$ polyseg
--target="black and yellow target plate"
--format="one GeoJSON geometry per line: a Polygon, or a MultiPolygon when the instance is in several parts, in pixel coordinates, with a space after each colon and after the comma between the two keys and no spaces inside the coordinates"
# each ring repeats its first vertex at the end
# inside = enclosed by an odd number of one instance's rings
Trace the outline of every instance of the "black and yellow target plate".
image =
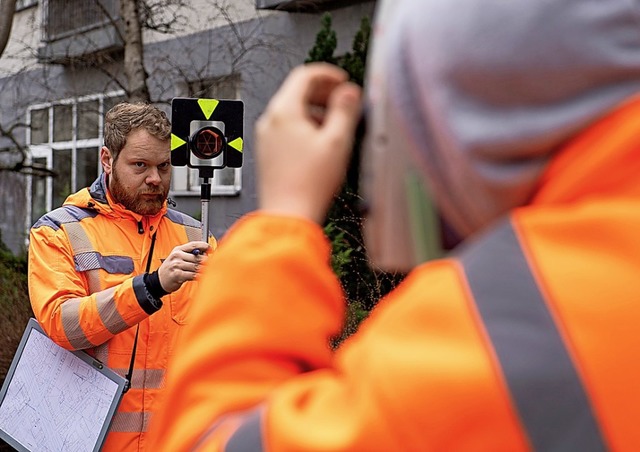
{"type": "Polygon", "coordinates": [[[190,151],[189,147],[190,131],[190,126],[193,121],[215,121],[224,123],[224,133],[227,144],[225,151],[225,166],[237,168],[242,166],[243,158],[243,139],[244,103],[239,100],[225,100],[190,98],[173,98],[172,107],[171,163],[175,166],[188,166],[190,151]]]}

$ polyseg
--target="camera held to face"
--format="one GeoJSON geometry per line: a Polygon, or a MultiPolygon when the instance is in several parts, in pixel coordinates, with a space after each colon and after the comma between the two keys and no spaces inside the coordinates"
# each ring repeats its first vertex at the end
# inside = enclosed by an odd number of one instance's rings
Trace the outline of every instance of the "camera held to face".
{"type": "Polygon", "coordinates": [[[200,99],[192,98],[173,98],[172,106],[171,162],[173,166],[185,166],[198,169],[208,177],[213,176],[213,170],[227,167],[236,168],[242,166],[243,152],[243,135],[244,105],[242,101],[234,100],[200,99]]]}

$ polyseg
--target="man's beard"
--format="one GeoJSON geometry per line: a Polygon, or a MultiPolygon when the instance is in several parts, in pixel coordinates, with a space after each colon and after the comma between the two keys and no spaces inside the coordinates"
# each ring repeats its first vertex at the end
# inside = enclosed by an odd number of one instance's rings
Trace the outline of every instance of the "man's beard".
{"type": "Polygon", "coordinates": [[[168,195],[168,190],[161,186],[155,187],[149,187],[146,191],[130,192],[121,184],[114,165],[113,171],[111,175],[110,192],[115,201],[123,205],[128,210],[144,216],[156,215],[161,209],[168,195]],[[141,196],[144,195],[154,195],[153,197],[149,196],[141,196]]]}

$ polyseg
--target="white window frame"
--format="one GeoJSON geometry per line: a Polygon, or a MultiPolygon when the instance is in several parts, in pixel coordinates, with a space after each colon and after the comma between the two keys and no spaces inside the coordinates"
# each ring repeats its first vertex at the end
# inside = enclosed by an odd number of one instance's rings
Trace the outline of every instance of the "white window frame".
{"type": "MultiPolygon", "coordinates": [[[[124,96],[124,91],[119,90],[101,94],[94,94],[75,98],[37,104],[29,106],[26,113],[26,123],[30,126],[26,127],[26,142],[28,150],[27,162],[31,164],[34,159],[44,158],[48,169],[53,168],[53,153],[57,150],[65,150],[70,149],[72,158],[71,167],[74,168],[71,175],[72,192],[83,187],[76,187],[77,178],[76,169],[78,150],[89,148],[100,149],[103,144],[104,100],[110,98],[124,96]],[[89,139],[78,139],[77,108],[80,103],[98,100],[99,109],[98,116],[98,137],[89,139]],[[72,105],[72,136],[70,141],[54,142],[53,124],[54,118],[53,109],[60,105],[72,105]],[[48,142],[40,144],[31,144],[31,111],[48,109],[48,142]]],[[[26,226],[27,230],[31,227],[33,199],[32,186],[34,175],[28,175],[26,189],[26,199],[27,205],[26,226]]],[[[51,211],[53,207],[53,179],[49,175],[46,179],[46,190],[45,211],[51,211]]],[[[98,175],[103,172],[98,158],[98,175]]]]}

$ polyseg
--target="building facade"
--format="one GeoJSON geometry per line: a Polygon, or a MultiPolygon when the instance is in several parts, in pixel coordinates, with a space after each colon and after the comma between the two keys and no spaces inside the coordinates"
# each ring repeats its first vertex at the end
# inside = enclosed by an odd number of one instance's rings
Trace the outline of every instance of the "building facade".
{"type": "MultiPolygon", "coordinates": [[[[104,113],[114,104],[126,98],[122,30],[118,0],[19,0],[17,7],[10,41],[0,60],[0,169],[0,189],[6,207],[0,210],[1,240],[16,254],[24,253],[27,247],[28,229],[43,213],[61,205],[67,195],[91,183],[101,172],[98,161],[104,113]]],[[[152,102],[170,114],[171,100],[176,97],[188,97],[243,100],[245,110],[243,167],[216,170],[212,179],[212,195],[208,205],[210,230],[219,238],[238,217],[257,207],[254,160],[252,154],[253,124],[290,69],[304,61],[313,45],[325,11],[330,12],[338,40],[336,56],[348,52],[363,17],[373,18],[375,1],[353,1],[197,0],[186,2],[178,0],[148,1],[140,12],[144,23],[144,64],[152,102]]],[[[170,196],[179,210],[199,218],[201,214],[201,181],[198,170],[174,166],[170,196]]]]}

